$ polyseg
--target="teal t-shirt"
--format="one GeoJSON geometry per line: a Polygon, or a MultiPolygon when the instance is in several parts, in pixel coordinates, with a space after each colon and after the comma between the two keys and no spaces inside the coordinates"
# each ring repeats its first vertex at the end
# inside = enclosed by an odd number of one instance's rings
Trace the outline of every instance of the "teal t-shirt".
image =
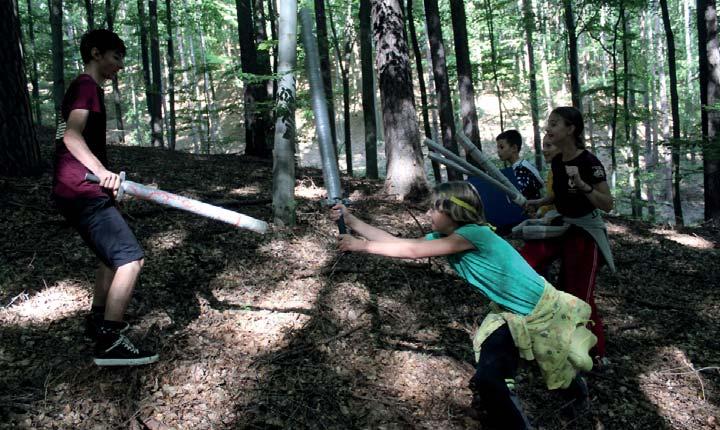
{"type": "MultiPolygon", "coordinates": [[[[475,249],[447,256],[448,261],[454,270],[464,279],[479,290],[491,300],[507,310],[522,315],[530,314],[540,299],[544,290],[545,282],[515,249],[506,241],[493,232],[490,227],[473,224],[467,224],[456,229],[455,233],[463,237],[474,245],[475,249]]],[[[433,232],[425,237],[430,240],[442,237],[441,233],[433,232]]]]}

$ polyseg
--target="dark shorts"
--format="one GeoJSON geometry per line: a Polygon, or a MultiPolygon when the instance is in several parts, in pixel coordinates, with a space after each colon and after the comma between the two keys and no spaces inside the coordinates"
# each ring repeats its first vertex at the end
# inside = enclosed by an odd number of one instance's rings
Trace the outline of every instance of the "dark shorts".
{"type": "Polygon", "coordinates": [[[53,199],[59,211],[66,219],[80,234],[83,240],[106,266],[114,269],[144,257],[144,252],[130,228],[110,198],[106,197],[70,200],[54,197],[53,199]]]}

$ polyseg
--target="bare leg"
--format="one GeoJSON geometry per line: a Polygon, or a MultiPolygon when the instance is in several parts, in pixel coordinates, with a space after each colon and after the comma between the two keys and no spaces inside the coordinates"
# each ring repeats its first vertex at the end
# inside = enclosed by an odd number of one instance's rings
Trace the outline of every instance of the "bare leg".
{"type": "Polygon", "coordinates": [[[95,307],[105,307],[108,292],[115,274],[115,270],[107,266],[101,262],[96,272],[96,276],[92,306],[95,307]]]}
{"type": "Polygon", "coordinates": [[[108,292],[105,304],[105,314],[104,319],[111,321],[123,321],[123,317],[130,299],[144,262],[143,258],[126,264],[117,268],[108,292]]]}

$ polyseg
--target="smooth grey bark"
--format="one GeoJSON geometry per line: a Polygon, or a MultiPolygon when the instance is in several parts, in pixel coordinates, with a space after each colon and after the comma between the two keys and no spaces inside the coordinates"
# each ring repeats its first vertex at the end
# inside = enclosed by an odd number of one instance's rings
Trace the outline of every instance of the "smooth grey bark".
{"type": "Polygon", "coordinates": [[[420,147],[420,139],[411,78],[407,43],[403,36],[403,18],[400,5],[398,0],[372,0],[371,5],[371,14],[376,51],[376,63],[381,99],[385,147],[387,162],[387,174],[385,182],[385,191],[401,199],[416,200],[424,198],[429,191],[423,165],[422,154],[420,147]]]}
{"type": "Polygon", "coordinates": [[[336,158],[338,153],[337,140],[337,136],[335,120],[334,95],[331,72],[331,67],[328,44],[328,36],[325,12],[325,0],[314,0],[316,28],[322,76],[330,121],[330,129],[332,137],[333,146],[335,150],[336,158]]]}
{"type": "MultiPolygon", "coordinates": [[[[456,130],[454,118],[454,113],[448,79],[444,45],[442,37],[442,31],[440,23],[438,5],[437,0],[426,0],[424,1],[432,61],[432,69],[438,98],[442,146],[459,155],[458,145],[456,139],[456,130]]],[[[452,169],[447,169],[448,180],[462,180],[464,175],[452,169]]]]}
{"type": "Polygon", "coordinates": [[[279,3],[278,12],[278,61],[277,65],[278,81],[273,159],[273,217],[276,224],[291,226],[295,225],[296,219],[296,203],[294,198],[295,176],[295,153],[296,131],[295,121],[296,97],[296,91],[294,70],[296,65],[297,47],[297,5],[296,0],[283,0],[279,3]]]}
{"type": "Polygon", "coordinates": [[[65,90],[64,75],[63,29],[63,13],[62,0],[50,0],[49,4],[52,46],[53,94],[55,117],[55,123],[58,124],[61,119],[61,108],[65,90]]]}
{"type": "Polygon", "coordinates": [[[139,32],[141,51],[141,59],[143,76],[143,80],[145,87],[146,104],[149,116],[152,122],[154,107],[151,80],[151,75],[149,54],[147,29],[147,23],[144,0],[137,0],[139,26],[140,32],[139,32]]]}
{"type": "Polygon", "coordinates": [[[673,205],[676,225],[680,226],[684,224],[680,192],[680,183],[682,179],[680,171],[680,137],[679,101],[677,87],[677,76],[676,67],[674,35],[670,21],[667,4],[667,0],[659,0],[660,4],[665,32],[667,46],[668,62],[668,69],[670,77],[671,110],[672,120],[672,145],[673,187],[673,205]]]}
{"type": "Polygon", "coordinates": [[[22,47],[20,34],[21,30],[16,0],[8,0],[0,2],[0,175],[11,176],[27,176],[40,174],[42,170],[40,159],[40,151],[35,129],[32,122],[32,114],[23,59],[22,47]]]}
{"type": "Polygon", "coordinates": [[[362,82],[362,101],[364,125],[366,172],[366,176],[371,179],[378,179],[377,142],[377,131],[375,101],[374,71],[372,57],[372,40],[370,6],[370,0],[360,0],[359,20],[360,28],[360,47],[362,82]]]}

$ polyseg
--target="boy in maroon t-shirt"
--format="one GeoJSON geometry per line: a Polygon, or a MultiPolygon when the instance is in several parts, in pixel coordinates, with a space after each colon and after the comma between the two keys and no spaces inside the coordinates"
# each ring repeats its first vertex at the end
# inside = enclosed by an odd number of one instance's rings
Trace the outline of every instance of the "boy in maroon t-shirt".
{"type": "Polygon", "coordinates": [[[114,197],[120,185],[120,176],[108,169],[106,145],[106,115],[102,85],[107,79],[111,79],[122,68],[126,50],[124,43],[117,34],[103,29],[88,31],[81,39],[81,55],[85,65],[84,72],[70,84],[63,99],[61,117],[56,137],[55,169],[53,182],[52,197],[60,212],[78,232],[100,261],[96,276],[91,314],[86,319],[86,333],[96,340],[94,362],[100,366],[122,366],[148,364],[159,360],[156,353],[137,349],[124,334],[129,325],[122,320],[144,262],[144,253],[137,240],[115,205],[114,197]],[[87,173],[94,173],[100,180],[99,185],[84,180],[87,173]]]}

